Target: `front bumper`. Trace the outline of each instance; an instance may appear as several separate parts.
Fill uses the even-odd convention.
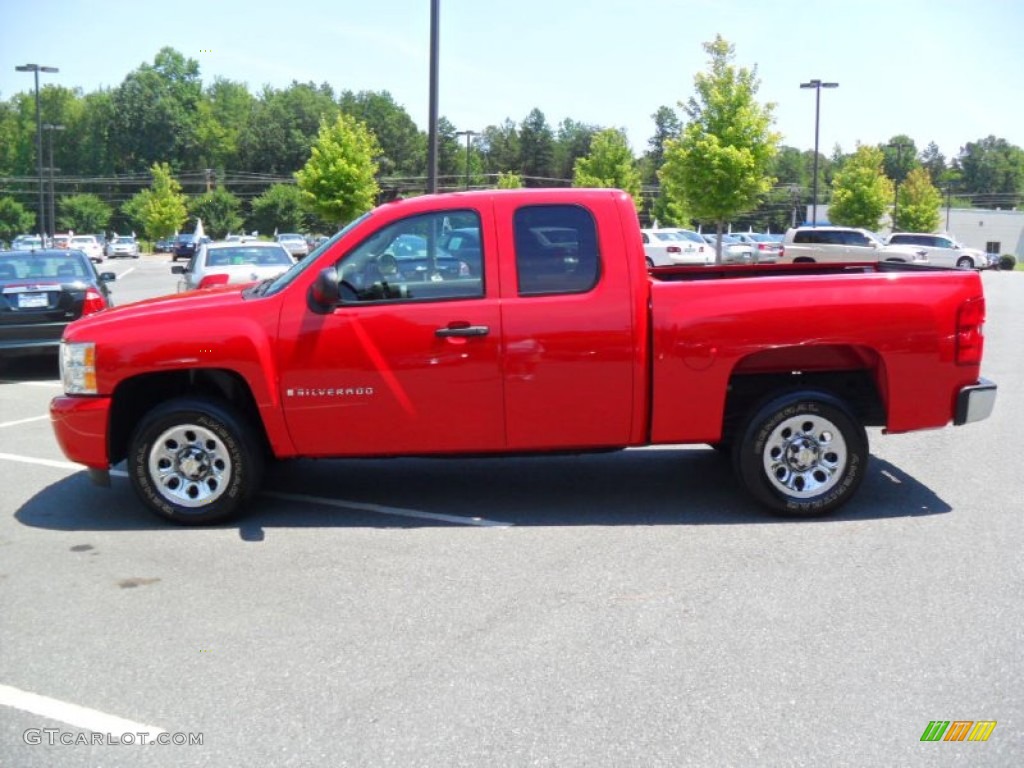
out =
[[[91,469],[105,471],[109,469],[108,433],[109,415],[112,400],[108,397],[64,396],[55,397],[50,403],[50,416],[56,438],[64,454],[70,461],[86,465]]]
[[[994,382],[980,377],[978,383],[964,387],[959,392],[957,396],[954,422],[957,426],[986,419],[990,416],[993,410],[996,398],[997,386]]]

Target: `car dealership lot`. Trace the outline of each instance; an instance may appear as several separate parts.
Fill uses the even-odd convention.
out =
[[[272,469],[265,492],[238,524],[210,529],[179,529],[163,524],[144,509],[121,474],[104,490],[63,459],[45,418],[48,399],[59,391],[54,364],[17,362],[0,372],[0,763],[14,765],[775,765],[1016,765],[1024,754],[1024,557],[1020,437],[1024,432],[1024,273],[984,273],[989,309],[985,373],[1001,385],[993,418],[967,427],[886,438],[871,430],[873,462],[859,496],[833,518],[793,522],[772,517],[744,497],[718,454],[699,446],[553,458],[290,462]],[[90,735],[85,721],[106,733],[202,734],[202,745],[68,745],[31,744],[33,729]],[[168,255],[111,265],[121,276],[112,286],[117,304],[175,289]],[[985,743],[921,743],[923,730],[934,720],[997,720]]]

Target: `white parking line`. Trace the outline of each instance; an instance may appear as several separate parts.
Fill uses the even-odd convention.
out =
[[[33,417],[14,421],[0,423],[0,428],[3,428],[27,423],[50,419],[49,415],[45,415],[41,416]]]
[[[117,735],[147,733],[153,738],[167,731],[160,728],[139,723],[95,710],[25,691],[9,686],[0,684],[0,705],[13,708],[90,731]]]
[[[483,518],[448,515],[373,504],[297,494],[293,494],[271,491],[267,491],[262,495],[287,500],[326,505],[343,509],[355,509],[387,515],[447,522],[464,525],[483,527],[513,527],[512,523],[488,520]]]
[[[61,387],[62,385],[61,380],[32,381],[0,380],[0,384],[15,384],[27,386],[43,387],[50,388]]]
[[[386,515],[446,522],[455,524],[482,527],[514,527],[513,523],[489,520],[484,518],[449,515],[374,504],[298,494],[292,494],[273,491],[264,491],[263,495],[280,499],[328,506],[344,509],[354,509]],[[0,453],[0,460],[4,460],[73,471],[80,471],[85,468],[80,464],[28,457],[5,453]],[[111,470],[111,476],[128,478],[128,473],[122,470]]]
[[[5,453],[0,453],[0,460],[5,460],[22,463],[76,471],[84,470],[83,466],[75,463],[58,461],[28,457]]]

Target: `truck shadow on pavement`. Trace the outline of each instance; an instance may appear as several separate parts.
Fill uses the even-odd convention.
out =
[[[262,541],[264,528],[323,527],[413,528],[496,524],[514,526],[607,526],[771,524],[815,524],[942,514],[952,508],[930,489],[885,460],[873,457],[857,498],[831,516],[808,519],[781,518],[751,500],[735,481],[728,460],[708,448],[670,448],[584,455],[458,459],[294,460],[270,467],[262,493],[236,521],[216,528],[238,528],[243,540]],[[19,508],[14,517],[27,526],[58,530],[182,530],[157,518],[137,499],[126,477],[115,475],[111,489],[94,487],[82,471],[44,489]]]

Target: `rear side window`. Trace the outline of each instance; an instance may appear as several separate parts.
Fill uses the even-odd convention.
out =
[[[521,207],[514,215],[514,233],[519,296],[529,296],[588,292],[596,285],[600,272],[600,263],[595,222],[590,212],[580,206],[568,205],[542,205]]]

